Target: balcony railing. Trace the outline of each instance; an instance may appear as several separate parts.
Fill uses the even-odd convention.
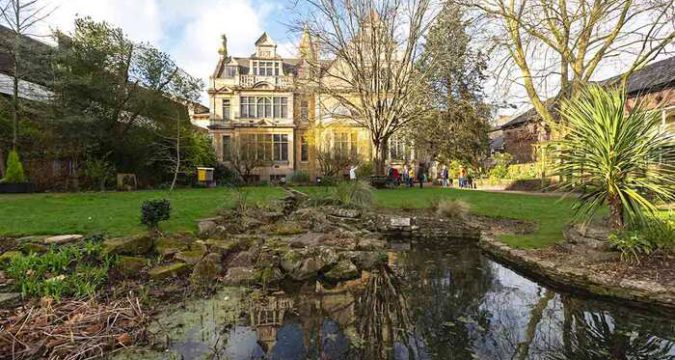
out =
[[[285,88],[286,87],[291,87],[293,84],[293,76],[273,76],[251,75],[240,75],[240,86],[250,88],[254,87],[257,84],[263,82],[271,84],[272,86]]]

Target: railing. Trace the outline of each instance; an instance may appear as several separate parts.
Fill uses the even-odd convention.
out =
[[[240,75],[240,86],[250,88],[261,82],[265,82],[270,84],[276,87],[291,87],[293,84],[293,76],[273,76],[251,75]]]

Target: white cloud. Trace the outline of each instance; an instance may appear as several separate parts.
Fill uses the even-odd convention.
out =
[[[180,66],[189,73],[203,79],[208,86],[208,78],[215,66],[218,59],[217,51],[221,43],[221,34],[227,34],[229,54],[236,56],[249,56],[254,50],[254,42],[266,29],[266,21],[281,22],[279,15],[284,7],[276,0],[266,0],[253,2],[253,0],[192,0],[188,3],[184,0],[43,0],[53,12],[41,26],[37,33],[45,35],[56,29],[68,32],[73,32],[75,18],[89,16],[97,21],[106,21],[121,28],[132,40],[148,42],[169,53]],[[295,56],[297,52],[295,42],[288,34],[271,33],[279,45],[279,53],[285,56]]]

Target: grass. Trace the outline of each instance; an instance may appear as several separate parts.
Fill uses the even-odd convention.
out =
[[[140,206],[145,199],[168,198],[172,203],[171,219],[159,225],[163,231],[180,232],[196,230],[195,220],[215,215],[218,209],[224,206],[233,206],[236,197],[233,191],[223,188],[209,189],[182,189],[170,193],[163,191],[13,195],[0,195],[0,235],[34,235],[76,233],[84,234],[103,233],[113,236],[141,233],[146,230],[140,223]],[[385,208],[399,208],[403,214],[409,209],[431,207],[432,200],[451,199],[462,200],[470,204],[472,213],[499,218],[512,218],[538,222],[539,232],[529,235],[505,235],[502,240],[515,247],[531,248],[547,246],[562,240],[562,229],[572,216],[571,205],[573,200],[560,200],[556,197],[433,188],[421,189],[375,190],[375,204]],[[249,188],[248,200],[254,203],[280,197],[283,193],[281,189],[270,187]],[[314,187],[301,190],[313,193],[320,193],[331,189]]]

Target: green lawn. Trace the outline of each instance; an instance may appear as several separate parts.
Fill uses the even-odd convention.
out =
[[[0,235],[23,235],[77,233],[87,234],[104,233],[114,236],[141,232],[145,229],[139,223],[140,206],[144,200],[165,197],[171,199],[173,210],[170,220],[162,224],[162,229],[171,232],[192,231],[196,229],[195,220],[214,215],[221,206],[231,206],[234,201],[233,193],[227,188],[211,189],[186,189],[172,192],[158,191],[58,194],[0,195]],[[461,199],[471,204],[472,213],[494,217],[513,218],[539,222],[539,230],[536,234],[504,236],[503,240],[516,247],[540,247],[552,244],[562,239],[561,231],[571,216],[571,200],[563,200],[553,197],[432,188],[426,189],[413,189],[385,190],[376,191],[376,205],[387,208],[427,208],[433,199],[448,198]],[[249,200],[256,202],[281,196],[284,192],[280,188],[257,187],[250,189]],[[325,188],[304,188],[309,192],[329,190]]]

